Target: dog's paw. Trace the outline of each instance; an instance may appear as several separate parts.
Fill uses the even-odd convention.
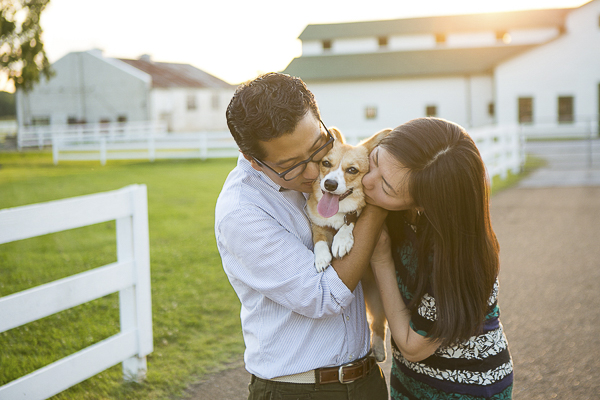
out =
[[[372,339],[371,347],[373,354],[378,362],[382,362],[386,360],[386,352],[384,339],[377,335],[373,335],[371,339]]]
[[[320,241],[315,244],[314,248],[315,260],[315,267],[318,272],[322,272],[330,265],[332,258],[331,254],[328,247],[327,242],[323,241]]]
[[[335,236],[333,240],[332,249],[333,256],[337,258],[341,258],[349,252],[353,246],[354,242],[353,231],[354,223],[349,225],[343,225],[340,229]]]

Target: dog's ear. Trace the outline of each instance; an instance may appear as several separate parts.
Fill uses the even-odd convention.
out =
[[[330,126],[329,131],[339,143],[346,144],[345,139],[341,132],[335,127],[331,127]]]
[[[382,139],[386,137],[392,130],[393,129],[383,129],[375,134],[369,138],[365,139],[359,143],[359,146],[363,146],[367,148],[369,154],[379,143],[380,143]]]

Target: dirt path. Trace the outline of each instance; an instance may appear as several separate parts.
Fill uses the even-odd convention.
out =
[[[492,198],[492,211],[493,225],[501,246],[500,304],[502,312],[501,318],[509,341],[515,367],[514,399],[522,400],[573,399],[600,399],[600,337],[598,331],[600,321],[600,187],[566,187],[562,188],[515,188],[499,193]],[[220,373],[206,376],[189,390],[187,400],[246,399],[249,376],[241,360]],[[389,374],[389,362],[381,367]]]

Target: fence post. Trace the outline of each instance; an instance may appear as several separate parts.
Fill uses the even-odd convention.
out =
[[[593,118],[590,118],[588,126],[589,127],[588,132],[588,143],[587,160],[588,168],[591,168],[593,163],[593,153],[592,155],[593,149],[592,150],[593,144]]]
[[[53,133],[52,136],[52,143],[53,161],[54,165],[58,165],[59,157],[59,138],[57,133]]]
[[[208,155],[208,134],[206,133],[200,133],[200,155],[202,160],[206,160]]]
[[[150,354],[153,350],[152,312],[150,271],[148,218],[147,189],[146,185],[140,185],[134,193],[132,201],[133,209],[132,225],[133,227],[133,253],[136,261],[135,268],[137,277],[135,291],[136,315],[138,338],[138,354],[143,355],[143,360],[138,360],[138,380],[145,378],[146,364],[146,360],[145,355]]]
[[[151,162],[155,161],[155,142],[154,133],[152,132],[150,132],[148,138],[148,143],[149,159]]]
[[[510,159],[509,159],[508,155],[510,140],[509,136],[505,133],[503,135],[497,127],[495,130],[496,134],[495,138],[497,138],[497,147],[499,154],[500,175],[501,179],[505,180],[508,176],[509,163]]]
[[[521,144],[519,135],[517,130],[514,125],[509,125],[507,129],[509,130],[511,141],[511,170],[515,175],[519,173],[522,169],[523,159],[521,158],[522,152]]]
[[[137,348],[136,355],[123,361],[122,366],[125,380],[140,382],[146,378],[147,364],[145,355],[153,352],[150,276],[149,243],[147,209],[147,187],[141,184],[130,189],[133,216],[117,219],[117,258],[118,262],[134,258],[135,262],[135,286],[119,291],[121,332],[136,330]]]
[[[106,138],[102,137],[101,139],[100,137],[100,157],[101,165],[103,165],[103,167],[106,163],[107,155],[107,151]]]

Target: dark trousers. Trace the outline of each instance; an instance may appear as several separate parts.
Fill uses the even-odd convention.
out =
[[[322,384],[301,384],[295,383],[277,382],[266,380],[253,376],[249,385],[249,393],[248,400],[363,400],[388,400],[388,390],[384,375],[379,366],[372,369],[366,377],[357,380],[348,384],[334,383]]]

